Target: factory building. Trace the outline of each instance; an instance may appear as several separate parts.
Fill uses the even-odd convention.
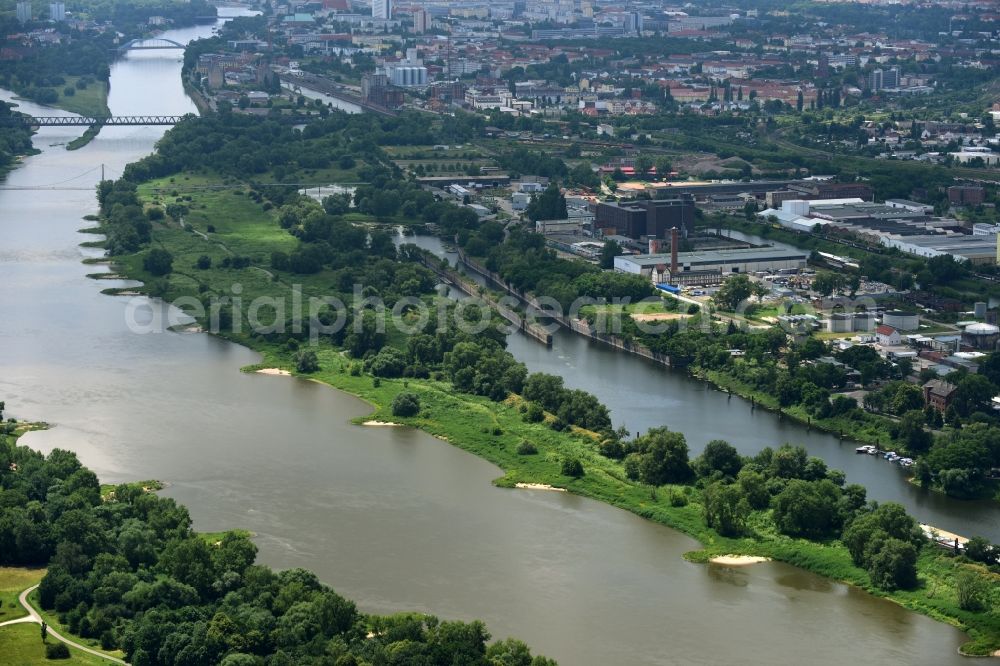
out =
[[[635,255],[624,255],[614,258],[614,269],[619,272],[646,275],[658,282],[669,282],[674,285],[692,282],[686,279],[686,275],[702,275],[708,277],[713,273],[719,276],[731,273],[753,273],[759,271],[799,270],[805,268],[809,253],[792,249],[766,247],[687,252],[677,252],[676,258],[664,253]]]
[[[664,239],[668,237],[671,229],[676,227],[685,238],[693,231],[695,204],[693,195],[684,193],[671,196],[663,199],[643,200],[615,203],[598,203],[595,212],[595,227],[602,230],[605,235],[620,235],[635,239],[646,236]]]

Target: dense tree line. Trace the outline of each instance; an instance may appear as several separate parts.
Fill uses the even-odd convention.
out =
[[[785,445],[775,450],[767,447],[753,457],[743,457],[727,442],[718,439],[709,443],[701,456],[691,461],[684,435],[662,428],[656,428],[631,440],[606,440],[600,450],[609,457],[622,459],[627,477],[650,486],[675,485],[695,485],[701,489],[702,514],[705,524],[728,537],[749,536],[761,528],[760,520],[770,521],[778,532],[793,537],[822,541],[841,539],[850,552],[855,565],[866,570],[875,586],[885,590],[914,588],[917,583],[917,555],[925,540],[915,520],[900,505],[867,503],[865,489],[857,484],[845,485],[844,473],[829,469],[821,459],[808,456],[804,447]],[[673,495],[672,503],[686,503],[685,495]],[[769,516],[752,521],[752,515],[769,511]],[[993,557],[987,543],[983,558]]]
[[[193,0],[182,2],[174,0],[129,0],[122,2],[115,0],[86,0],[86,2],[68,3],[67,10],[84,13],[91,18],[98,21],[109,21],[113,23],[117,31],[127,34],[134,32],[140,33],[147,27],[149,18],[153,16],[161,16],[170,21],[173,26],[180,27],[194,25],[202,17],[213,17],[217,15],[217,8],[205,0]]]
[[[152,225],[144,211],[134,184],[126,180],[112,181],[106,180],[99,182],[97,196],[106,237],[106,249],[109,255],[119,255],[135,252],[149,242]]]
[[[46,456],[16,444],[13,437],[0,433],[0,566],[48,566],[38,592],[42,608],[56,612],[72,633],[99,640],[103,649],[123,649],[126,660],[137,666],[223,664],[227,666],[253,665],[442,664],[552,666],[552,660],[531,656],[526,645],[512,638],[488,645],[489,634],[481,622],[445,622],[431,616],[409,613],[382,617],[363,615],[353,603],[320,582],[313,573],[298,568],[278,573],[255,562],[257,549],[245,534],[231,532],[214,542],[193,533],[188,510],[171,500],[146,492],[137,484],[120,485],[102,498],[99,480],[68,451],[57,449]]]
[[[34,150],[31,141],[32,132],[28,128],[13,124],[13,117],[18,114],[13,110],[13,106],[4,102],[0,102],[0,173],[13,164],[18,156],[29,154]]]

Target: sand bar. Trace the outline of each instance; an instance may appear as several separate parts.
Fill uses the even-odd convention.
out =
[[[514,487],[522,489],[543,490],[562,492],[566,492],[566,489],[553,486],[547,484],[533,483],[516,483]]]
[[[729,566],[743,566],[770,561],[770,558],[760,556],[740,555],[733,555],[725,555],[712,557],[709,561],[713,563]]]

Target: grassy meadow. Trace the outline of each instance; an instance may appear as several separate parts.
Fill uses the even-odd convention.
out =
[[[33,623],[24,623],[4,627],[0,627],[0,659],[5,666],[50,666],[54,664],[66,664],[70,666],[105,666],[114,663],[70,647],[70,659],[56,661],[47,659],[45,655],[45,645],[40,638],[40,626]],[[47,642],[51,643],[56,640],[50,637]]]

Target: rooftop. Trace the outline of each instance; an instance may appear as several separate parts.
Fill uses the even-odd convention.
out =
[[[678,260],[679,264],[710,264],[732,262],[792,260],[805,260],[810,256],[808,252],[792,249],[769,247],[759,248],[741,248],[697,251],[693,252],[678,252]],[[659,264],[670,264],[671,253],[659,253],[657,254],[645,254],[626,256],[622,259],[644,266],[651,266]]]

